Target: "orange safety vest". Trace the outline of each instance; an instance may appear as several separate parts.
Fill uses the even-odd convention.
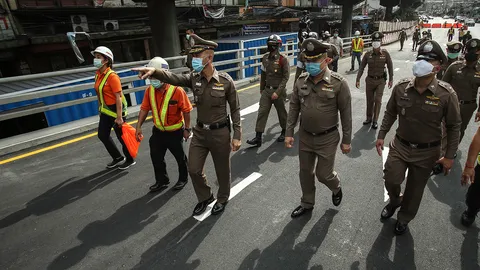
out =
[[[167,115],[169,104],[169,102],[173,95],[175,91],[176,87],[172,85],[167,89],[165,97],[162,104],[160,114],[157,105],[155,95],[155,88],[152,86],[150,86],[150,100],[152,111],[153,120],[155,127],[162,131],[173,131],[178,130],[183,127],[184,123],[184,119],[180,122],[173,125],[167,125]]]
[[[356,39],[352,39],[352,51],[355,52],[362,52],[363,49],[363,45],[360,49],[360,44],[364,45],[363,44],[363,39],[361,38],[354,38]],[[358,42],[355,42],[356,41]]]

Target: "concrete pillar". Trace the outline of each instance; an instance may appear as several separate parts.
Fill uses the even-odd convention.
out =
[[[352,18],[353,8],[353,4],[349,3],[344,3],[342,7],[342,21],[341,26],[342,32],[344,37],[348,37],[352,36]]]
[[[181,50],[175,7],[175,0],[148,0],[147,3],[151,30],[154,43],[154,56],[168,57],[179,56]],[[170,63],[170,67],[177,67],[181,66],[181,60],[174,63]]]
[[[384,20],[387,21],[388,21],[392,20],[393,12],[393,6],[387,6],[386,8]]]

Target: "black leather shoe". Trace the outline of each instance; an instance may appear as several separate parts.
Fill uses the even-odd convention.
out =
[[[226,206],[228,202],[226,202],[222,203],[216,202],[211,211],[212,216],[213,215],[217,215],[224,211],[225,207]]]
[[[161,184],[163,183],[155,183],[155,184],[149,187],[151,193],[152,192],[162,191],[165,190],[167,188],[168,188],[169,183]]]
[[[115,159],[111,162],[106,165],[107,168],[110,169],[115,167],[122,162],[126,161],[125,160],[125,157],[121,156],[121,157]]]
[[[332,193],[332,201],[334,205],[335,206],[339,206],[342,200],[343,196],[342,190],[340,187],[340,189],[336,195]]]
[[[251,140],[247,140],[247,144],[253,145],[259,147],[262,145],[262,139],[259,137],[255,137],[255,138]]]
[[[381,219],[386,219],[391,218],[394,214],[397,208],[400,207],[400,204],[396,206],[393,206],[393,205],[389,203],[383,209],[381,213]]]
[[[365,120],[363,123],[363,125],[367,125],[373,122],[371,121],[373,120]]]
[[[473,223],[475,220],[476,216],[477,215],[471,212],[468,209],[464,211],[461,217],[461,223],[466,227],[470,227]]]
[[[204,201],[197,204],[194,209],[193,214],[194,215],[199,215],[203,213],[206,210],[207,206],[215,200],[215,199],[212,194],[210,197],[210,198]]]
[[[408,223],[403,222],[399,221],[397,221],[394,231],[396,235],[402,235],[407,232],[408,228]]]
[[[284,142],[285,140],[285,136],[286,135],[282,134],[277,138],[277,142]]]
[[[291,213],[291,217],[294,218],[298,217],[308,212],[311,212],[313,208],[314,207],[310,208],[305,208],[301,206],[299,206]]]
[[[179,181],[174,185],[173,189],[175,190],[179,190],[183,189],[188,182],[189,181],[184,180],[186,181]]]
[[[378,127],[378,126],[377,122],[373,122],[372,125],[372,129],[377,129]]]

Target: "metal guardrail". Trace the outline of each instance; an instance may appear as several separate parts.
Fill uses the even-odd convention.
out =
[[[228,72],[237,71],[238,78],[243,79],[242,70],[253,67],[257,67],[261,65],[260,59],[263,55],[260,50],[268,48],[267,46],[255,47],[216,52],[215,55],[219,55],[236,53],[238,58],[234,59],[214,62],[215,67],[232,64],[238,64],[234,67],[222,70],[222,72]],[[76,92],[94,88],[94,83],[85,83],[85,84],[66,86],[9,96],[0,96],[0,105],[24,101],[51,96]],[[75,105],[91,102],[97,100],[97,96],[90,96],[74,100],[48,105],[39,106],[21,110],[17,109],[0,113],[0,121],[11,119]],[[93,67],[36,74],[20,76],[16,77],[0,78],[0,83],[5,83],[58,76],[81,72],[95,72],[97,69]],[[289,60],[297,57],[298,50],[293,49],[298,43],[294,42],[281,45],[286,48],[282,53],[286,55]],[[147,64],[149,60],[139,61],[126,63],[116,64],[114,68],[130,67],[133,65],[141,66]],[[347,38],[342,38],[344,53],[349,53],[351,46],[352,36]],[[146,86],[141,86],[123,90],[124,94],[134,93],[145,90]],[[140,80],[137,76],[121,77],[122,84],[129,83]],[[173,57],[163,58],[167,61],[181,60],[186,61],[186,56],[177,56]],[[171,69],[170,71],[179,74],[190,70],[182,66],[181,68]],[[369,47],[371,43],[370,35],[363,35],[365,47]],[[254,51],[254,55],[245,57],[243,53],[247,51]],[[244,64],[244,61],[254,61],[254,64]],[[254,74],[258,75],[256,68]],[[292,49],[288,50],[290,46]]]

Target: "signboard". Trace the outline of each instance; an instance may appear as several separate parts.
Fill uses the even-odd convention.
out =
[[[268,24],[260,24],[258,25],[243,25],[242,29],[243,35],[252,35],[266,33],[272,32],[270,30],[270,25]]]

